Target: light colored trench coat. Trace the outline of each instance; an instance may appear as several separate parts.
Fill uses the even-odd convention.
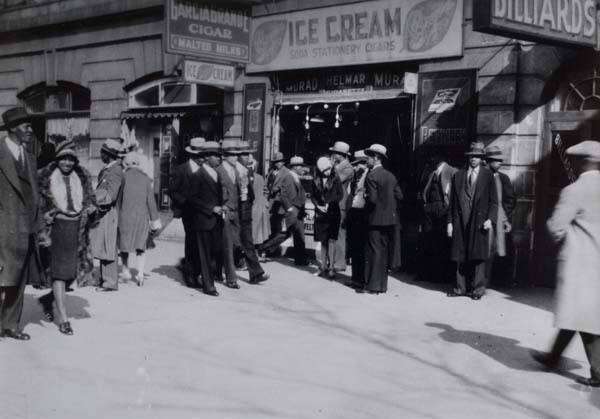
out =
[[[547,223],[548,230],[554,240],[562,244],[558,259],[555,322],[557,328],[590,333],[600,335],[600,171],[590,171],[581,175],[577,181],[562,190],[557,204],[552,216]]]

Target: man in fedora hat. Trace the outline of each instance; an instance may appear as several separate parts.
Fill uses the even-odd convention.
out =
[[[346,271],[346,261],[348,257],[346,251],[347,243],[346,230],[344,227],[347,214],[346,209],[346,202],[348,198],[348,193],[349,185],[354,174],[354,170],[349,160],[350,155],[350,147],[346,142],[338,141],[329,149],[336,174],[342,183],[343,197],[339,204],[341,212],[341,222],[337,240],[335,244],[335,248],[334,267],[336,271]]]
[[[240,217],[240,255],[245,261],[249,274],[249,284],[257,284],[265,281],[270,277],[264,271],[260,264],[258,255],[254,246],[252,213],[255,198],[254,191],[254,171],[250,164],[250,155],[257,151],[250,149],[247,142],[239,141],[239,155],[236,167],[241,180],[239,213]]]
[[[190,229],[194,234],[196,241],[195,249],[197,253],[195,257],[199,259],[199,265],[202,281],[202,289],[205,294],[213,296],[218,296],[214,283],[215,279],[220,279],[223,261],[223,235],[224,223],[223,190],[219,176],[216,169],[221,163],[221,149],[219,143],[214,141],[207,141],[198,145],[204,161],[189,179],[189,190],[186,201],[191,211]]]
[[[367,242],[368,222],[368,215],[366,207],[365,190],[366,177],[368,173],[367,161],[367,157],[363,150],[359,150],[354,153],[354,159],[351,164],[355,173],[350,184],[348,197],[346,203],[347,214],[345,221],[345,228],[347,232],[348,244],[347,250],[352,262],[351,286],[356,289],[364,289],[365,285],[365,243]]]
[[[469,296],[474,300],[479,300],[485,293],[487,285],[485,271],[485,262],[489,255],[489,237],[492,227],[492,222],[496,217],[498,206],[498,197],[492,172],[481,164],[486,155],[483,143],[474,141],[466,154],[469,166],[460,170],[454,175],[451,186],[450,201],[447,223],[447,235],[452,238],[451,253],[451,259],[457,264],[456,275],[456,286],[446,294],[450,297],[463,296]]]
[[[368,227],[365,254],[365,289],[357,289],[357,292],[366,292],[374,294],[385,293],[387,289],[387,281],[390,258],[389,248],[393,239],[394,227],[399,223],[398,210],[399,203],[402,199],[402,194],[395,176],[383,167],[382,163],[387,157],[387,150],[385,146],[378,144],[373,144],[364,151],[367,156],[367,165],[370,170],[365,179],[365,195]]]
[[[272,168],[267,177],[267,186],[270,208],[270,220],[271,234],[270,238],[275,236],[281,232],[285,212],[281,207],[281,203],[278,192],[279,188],[276,184],[280,183],[282,178],[288,175],[288,171],[285,165],[285,159],[283,153],[279,152],[275,152],[272,157],[271,162]]]
[[[512,230],[512,215],[515,204],[515,200],[513,186],[508,176],[500,171],[503,160],[503,154],[501,149],[497,146],[490,146],[486,148],[486,159],[488,168],[492,171],[498,198],[498,207],[497,216],[493,223],[493,227],[490,236],[490,254],[486,264],[486,275],[488,283],[493,280],[495,271],[499,274],[497,278],[509,278],[510,273],[506,263],[499,264],[499,257],[505,262],[510,252],[511,247],[510,238],[510,233]]]
[[[31,123],[31,117],[24,108],[10,108],[2,114],[4,126],[0,128],[6,130],[8,135],[0,141],[0,195],[2,199],[2,211],[0,211],[0,274],[0,336],[13,338],[19,340],[28,340],[31,336],[19,330],[19,325],[24,303],[24,292],[27,282],[38,283],[40,268],[35,237],[38,231],[38,192],[35,160],[25,148],[35,139]]]
[[[449,282],[454,280],[453,264],[450,259],[450,240],[447,235],[447,227],[448,211],[450,200],[450,190],[452,178],[457,171],[457,169],[448,164],[440,153],[432,155],[431,162],[433,170],[429,175],[423,191],[423,209],[424,215],[422,232],[423,236],[423,253],[422,273],[425,280],[436,282]]]
[[[587,386],[600,387],[600,282],[598,278],[600,267],[600,194],[600,141],[584,141],[567,149],[566,153],[572,162],[578,176],[577,180],[562,190],[552,216],[547,222],[547,227],[553,241],[560,246],[560,252],[558,257],[555,314],[555,325],[559,330],[550,352],[546,353],[533,352],[533,358],[548,368],[555,369],[559,364],[561,355],[576,333],[580,334],[590,366],[590,378],[577,378],[577,382]]]
[[[122,189],[123,181],[123,170],[120,158],[121,142],[114,139],[106,139],[101,148],[101,160],[105,165],[98,174],[98,181],[95,192],[97,204],[99,208],[98,217],[90,231],[90,239],[93,257],[100,260],[100,274],[98,291],[116,291],[118,287],[118,252],[117,245],[118,211],[117,207]]]
[[[223,192],[223,206],[225,213],[224,217],[223,240],[223,260],[226,278],[225,283],[226,286],[233,289],[239,289],[235,267],[234,254],[234,249],[241,247],[240,236],[240,217],[239,213],[241,189],[241,177],[237,169],[236,165],[240,151],[240,146],[236,140],[224,140],[221,145],[223,157],[222,162],[216,169],[219,176]]]
[[[304,222],[303,222],[306,194],[301,182],[300,177],[304,169],[304,161],[302,157],[298,156],[293,156],[290,160],[290,169],[281,166],[273,185],[272,193],[275,199],[279,204],[279,211],[283,213],[283,217],[285,221],[286,231],[282,233],[281,229],[268,240],[259,247],[259,250],[268,253],[272,252],[282,244],[288,237],[293,236],[294,250],[294,260],[296,265],[301,266],[308,265],[305,247],[304,228]]]
[[[204,156],[202,152],[202,145],[207,141],[202,137],[195,137],[190,139],[190,144],[184,148],[189,157],[187,161],[176,167],[172,176],[169,187],[170,196],[172,200],[174,209],[174,214],[181,217],[185,235],[184,256],[182,265],[182,269],[184,280],[187,286],[192,287],[196,287],[200,285],[198,277],[201,271],[199,263],[198,253],[196,247],[196,238],[191,226],[193,218],[193,209],[190,205],[188,198],[192,192],[190,188],[192,178],[198,171],[204,162]]]

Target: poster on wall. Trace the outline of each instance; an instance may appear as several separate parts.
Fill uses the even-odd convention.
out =
[[[246,63],[249,59],[250,15],[249,7],[221,2],[217,0],[200,2],[187,0],[167,0],[165,10],[165,50],[169,53],[200,57],[209,57],[234,62]]]
[[[374,0],[254,18],[250,40],[250,60],[246,72],[254,72],[402,61],[457,56],[462,55],[463,0]]]
[[[248,141],[250,148],[257,150],[255,157],[259,163],[263,159],[258,157],[263,155],[262,149],[263,145],[264,129],[265,107],[266,83],[255,83],[244,85],[244,99],[243,118],[244,122],[243,141]]]

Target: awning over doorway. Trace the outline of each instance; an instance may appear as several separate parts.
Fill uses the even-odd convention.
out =
[[[361,101],[395,99],[411,97],[402,89],[365,90],[359,90],[327,91],[325,92],[292,94],[279,91],[275,93],[275,104],[280,105],[289,105],[319,103],[340,103]]]
[[[125,119],[129,120],[133,119],[164,118],[169,118],[180,117],[186,114],[186,111],[159,111],[143,109],[137,110],[129,110],[121,112],[121,119]]]

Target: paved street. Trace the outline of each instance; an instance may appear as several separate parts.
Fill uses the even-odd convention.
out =
[[[272,278],[258,287],[242,282],[238,291],[219,286],[220,298],[212,298],[182,285],[174,265],[182,251],[182,243],[161,241],[149,254],[151,276],[142,289],[131,283],[122,285],[118,293],[97,293],[91,288],[77,289],[68,299],[75,336],[62,336],[55,325],[45,321],[34,299],[42,292],[28,288],[24,318],[25,330],[33,336],[31,342],[0,341],[0,357],[13,361],[0,364],[0,376],[10,380],[0,380],[1,419],[166,418],[310,419],[315,418],[365,419],[402,418],[528,418],[579,419],[600,417],[600,390],[591,391],[573,382],[573,377],[589,374],[579,339],[568,350],[567,370],[561,375],[543,372],[528,358],[529,348],[545,349],[553,335],[550,290],[541,289],[504,292],[492,291],[479,302],[446,298],[438,285],[412,282],[408,276],[390,280],[390,291],[384,295],[356,295],[349,287],[314,276],[314,269],[300,270],[275,261],[265,265]]]

